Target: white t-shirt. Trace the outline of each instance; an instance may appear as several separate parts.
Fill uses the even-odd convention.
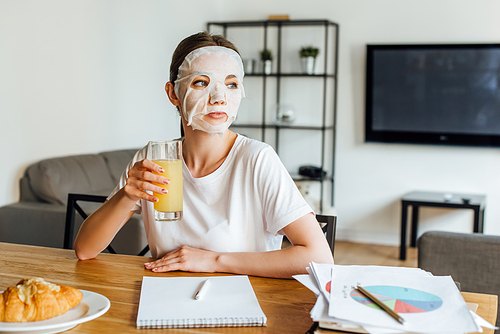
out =
[[[229,154],[220,167],[212,173],[204,177],[194,178],[183,161],[183,218],[177,221],[167,222],[155,221],[153,203],[143,200],[138,201],[133,210],[138,213],[142,212],[148,241],[152,256],[159,258],[183,245],[220,252],[256,252],[280,249],[283,236],[281,230],[290,223],[313,211],[305,201],[274,150],[267,144],[239,135]],[[125,185],[128,172],[136,162],[147,157],[146,147],[137,152],[121,177],[120,183],[109,197],[113,196],[117,191]]]

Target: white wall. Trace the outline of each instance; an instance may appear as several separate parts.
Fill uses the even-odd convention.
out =
[[[211,1],[212,6],[204,6],[203,11],[192,11],[193,2],[155,1],[67,1],[59,0],[37,1],[22,0],[18,1],[0,1],[0,108],[1,116],[0,131],[2,162],[0,169],[0,205],[18,201],[18,180],[28,165],[41,159],[71,154],[94,153],[111,149],[142,147],[150,139],[171,138],[179,135],[179,121],[163,90],[168,77],[171,55],[178,42],[188,35],[205,29],[207,16],[219,20],[220,1]],[[198,5],[205,2],[193,1]]]
[[[0,147],[2,159],[0,166],[0,206],[18,200],[18,181],[27,165],[44,158],[122,148],[139,147],[151,139],[174,137],[178,135],[178,120],[163,91],[172,51],[183,37],[203,29],[207,21],[228,20],[261,20],[272,14],[290,14],[293,19],[328,19],[340,23],[339,85],[335,207],[339,217],[338,236],[342,239],[375,243],[398,244],[400,206],[399,201],[404,193],[416,189],[457,192],[481,193],[488,195],[485,222],[485,234],[500,234],[500,178],[498,174],[500,159],[500,149],[363,143],[364,73],[364,48],[367,43],[403,43],[500,42],[500,2],[493,0],[375,0],[251,1],[93,1],[0,1]],[[467,232],[472,229],[472,213],[463,210],[421,209],[421,230],[438,229]]]

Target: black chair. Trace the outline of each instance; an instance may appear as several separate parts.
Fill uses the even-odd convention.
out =
[[[335,239],[336,229],[337,218],[336,216],[326,215],[319,215],[320,214],[316,215],[316,217],[321,226],[331,250],[332,254],[333,256],[334,254]]]
[[[70,194],[68,196],[65,227],[64,242],[63,249],[72,249],[73,241],[75,218],[75,211],[79,213],[82,218],[86,219],[88,216],[77,202],[80,201],[104,203],[107,197],[103,196],[80,194]],[[320,224],[324,233],[332,253],[334,256],[334,251],[337,217],[328,215],[316,215],[316,218]],[[137,255],[144,256],[149,250],[149,244]],[[110,244],[108,245],[107,250],[111,253],[115,254],[117,253]]]
[[[104,196],[93,195],[79,194],[73,194],[69,193],[68,196],[65,227],[64,240],[63,249],[72,249],[74,232],[75,218],[75,211],[79,213],[81,217],[85,220],[88,216],[87,214],[76,201],[81,201],[99,203],[104,203],[108,197]],[[149,244],[137,255],[144,256],[149,250]],[[110,244],[108,245],[106,249],[111,253],[115,254],[117,253]]]

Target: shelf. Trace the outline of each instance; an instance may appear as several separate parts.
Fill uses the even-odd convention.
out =
[[[257,27],[274,26],[326,26],[324,25],[338,26],[338,24],[327,20],[265,20],[261,21],[241,21],[219,22],[208,22],[208,25],[216,25],[224,27],[249,27],[253,26]]]
[[[320,159],[313,157],[309,157],[315,161],[321,161],[321,168],[329,174],[321,178],[315,178],[299,175],[297,171],[290,174],[294,181],[310,181],[319,182],[320,212],[322,211],[323,203],[324,187],[327,183],[331,183],[331,205],[334,206],[335,147],[338,74],[339,24],[323,19],[315,20],[271,20],[249,21],[207,22],[207,31],[211,32],[211,26],[225,37],[232,32],[245,28],[254,29],[253,33],[263,33],[263,44],[260,50],[270,48],[277,51],[274,72],[267,74],[263,73],[263,68],[254,68],[255,72],[244,75],[249,78],[255,86],[262,89],[262,103],[260,121],[254,119],[241,123],[237,122],[232,124],[231,128],[235,129],[239,128],[241,132],[248,132],[255,136],[260,136],[261,141],[266,142],[266,138],[271,138],[267,142],[272,143],[277,154],[281,157],[280,148],[287,148],[287,136],[294,136],[297,140],[301,140],[301,135],[307,135],[309,132],[296,132],[307,130],[321,134],[321,143],[315,149],[320,150]],[[325,37],[323,46],[325,65],[319,73],[309,74],[302,72],[298,66],[289,68],[287,72],[283,73],[281,65],[284,60],[282,49],[283,45],[282,40],[283,33],[303,29],[290,29],[285,27],[313,27],[318,33],[318,38]],[[316,95],[308,96],[308,98],[321,100],[321,110],[322,116],[320,125],[301,125],[297,121],[288,123],[274,121],[270,114],[269,102],[279,103],[287,98],[285,89],[289,90],[288,83],[296,83],[296,79],[305,80],[302,84],[309,85],[313,83],[322,85],[322,89],[317,91]],[[308,118],[307,111],[303,109],[304,121],[312,123],[312,119]],[[277,39],[268,39],[270,33]],[[307,161],[298,161],[299,164],[307,164]],[[277,92],[270,96],[270,89]],[[333,143],[326,143],[332,138]],[[330,145],[334,147],[330,152]],[[330,112],[332,117],[327,117]],[[292,90],[287,93],[293,94]],[[288,150],[286,154],[291,154]]]
[[[333,125],[329,126],[312,126],[296,125],[290,124],[292,125],[278,124],[259,124],[241,123],[237,124],[233,123],[230,127],[239,128],[253,128],[280,129],[285,129],[308,130],[331,130],[334,128]]]
[[[290,173],[290,175],[294,181],[298,182],[303,181],[313,181],[318,182],[325,181],[329,181],[333,182],[333,177],[328,175],[322,178],[317,177],[317,178],[310,177],[297,174],[298,173]]]
[[[326,78],[334,78],[337,76],[334,74],[314,74],[294,73],[273,73],[269,74],[259,73],[248,73],[250,74],[245,73],[245,77],[298,77],[302,78],[306,77],[315,78],[313,77]]]

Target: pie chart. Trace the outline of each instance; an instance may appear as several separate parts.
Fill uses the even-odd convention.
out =
[[[388,286],[381,285],[377,286],[363,286],[364,288],[390,308],[397,313],[421,313],[435,310],[442,306],[443,302],[441,298],[433,294],[419,290],[397,286]],[[372,308],[380,309],[381,308],[357,290],[353,290],[350,295],[355,301]]]

